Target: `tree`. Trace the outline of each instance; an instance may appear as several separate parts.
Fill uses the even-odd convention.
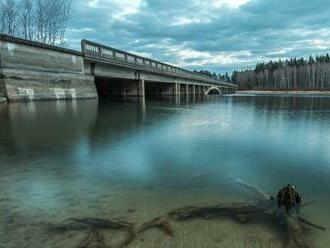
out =
[[[23,38],[25,39],[34,40],[48,44],[64,46],[65,42],[64,37],[68,22],[71,17],[72,7],[72,0],[21,0],[18,4],[18,0],[0,0],[0,32],[6,34]]]
[[[233,71],[231,78],[231,82],[235,83],[236,85],[237,83],[237,81],[238,71]]]
[[[330,57],[328,53],[327,53],[325,57],[325,61],[326,63],[330,63]]]
[[[315,63],[315,61],[312,55],[310,55],[309,59],[308,64],[310,64],[310,65]]]
[[[22,37],[25,39],[33,40],[33,28],[32,17],[33,19],[32,12],[33,4],[32,0],[21,0],[20,5],[21,10],[20,17],[20,22],[22,26]]]
[[[0,23],[1,21],[0,27],[0,31],[1,33],[5,33],[13,36],[17,35],[18,29],[18,9],[15,0],[0,0]]]
[[[230,82],[230,78],[228,74],[228,72],[226,72],[225,75],[225,80],[226,82]]]
[[[232,77],[232,82],[237,84],[240,89],[263,89],[272,90],[276,89],[291,90],[295,89],[314,90],[321,90],[330,89],[330,55],[316,55],[315,58],[310,54],[308,61],[304,58],[292,58],[288,59],[283,62],[281,60],[277,61],[270,61],[266,63],[258,63],[254,70],[247,70],[238,72],[234,71]]]

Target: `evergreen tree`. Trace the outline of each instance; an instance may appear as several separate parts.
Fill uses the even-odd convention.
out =
[[[315,61],[312,55],[310,55],[309,59],[308,64],[310,64],[310,65],[315,63]]]

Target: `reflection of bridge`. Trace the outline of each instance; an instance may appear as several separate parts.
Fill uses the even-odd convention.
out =
[[[6,98],[11,101],[21,100],[89,98],[102,97],[111,95],[130,96],[161,95],[191,95],[235,93],[237,86],[174,66],[147,58],[85,40],[81,42],[82,51],[80,52],[16,38],[0,34],[0,98]]]
[[[85,40],[82,40],[82,52],[84,57],[85,67],[85,72],[91,75],[95,76],[95,81],[99,94],[109,94],[143,96],[146,94],[175,95],[186,94],[208,94],[234,93],[236,89],[236,85],[217,80],[212,78],[161,62],[139,56],[116,49]]]

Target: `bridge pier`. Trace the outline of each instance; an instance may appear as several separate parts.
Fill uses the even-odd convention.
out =
[[[138,83],[138,92],[137,92],[139,97],[144,97],[145,95],[145,80],[139,80]]]
[[[174,96],[180,95],[180,84],[176,83],[174,83],[174,93],[173,91]]]
[[[196,89],[195,85],[192,85],[192,94],[195,95],[196,95]]]
[[[189,95],[189,86],[187,83],[185,86],[185,95]]]

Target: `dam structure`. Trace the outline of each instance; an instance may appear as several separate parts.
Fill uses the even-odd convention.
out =
[[[77,51],[12,37],[5,35],[0,35],[0,99],[6,99],[10,101],[63,99],[81,99],[116,96],[144,97],[148,95],[170,95],[174,96],[185,95],[232,94],[236,92],[237,86],[233,84],[218,80],[175,66],[86,40],[81,40],[81,51]]]

